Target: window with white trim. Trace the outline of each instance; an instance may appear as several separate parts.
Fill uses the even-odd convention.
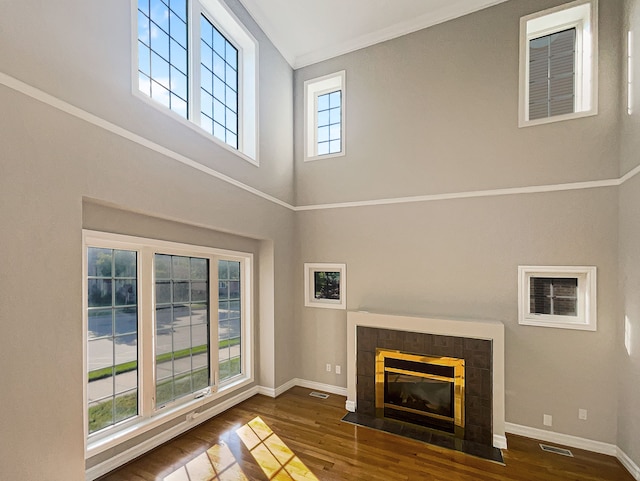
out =
[[[345,109],[345,70],[337,73],[306,81],[304,85],[305,95],[304,112],[305,124],[305,161],[344,155]]]
[[[246,156],[250,161],[257,162],[257,42],[221,0],[132,0],[136,7],[137,25],[135,29],[137,37],[135,90],[172,113],[197,125],[223,145]]]
[[[250,304],[251,254],[85,230],[83,234],[84,245],[85,365],[86,385],[85,414],[88,445],[124,432],[129,436],[152,418],[170,417],[184,407],[194,409],[194,404],[252,381],[250,348],[251,342]]]
[[[596,310],[596,267],[538,266],[519,266],[518,270],[519,306],[519,324],[585,330],[596,330],[597,315]]]
[[[520,85],[519,126],[526,126],[593,115],[597,114],[597,0],[579,0],[520,18]]]

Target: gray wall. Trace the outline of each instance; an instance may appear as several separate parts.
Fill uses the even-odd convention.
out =
[[[348,308],[455,317],[503,320],[506,334],[506,422],[616,444],[617,436],[616,400],[618,340],[618,190],[614,187],[585,190],[304,211],[298,215],[299,266],[306,262],[345,262],[348,275]],[[622,4],[615,0],[600,0],[599,115],[518,130],[518,37],[519,17],[563,2],[514,0],[459,19],[299,70],[295,74],[296,120],[301,119],[304,80],[346,69],[346,156],[303,163],[301,122],[296,121],[295,175],[299,205],[520,187],[617,178],[619,166],[619,98]],[[517,265],[592,265],[598,268],[598,332],[519,326],[517,320]],[[346,312],[299,307],[303,378],[345,386],[345,375],[325,373],[325,363],[345,365]],[[554,415],[551,429],[542,424],[543,414]],[[578,421],[578,408],[588,409],[588,421]]]
[[[0,368],[2,375],[0,394],[0,479],[84,480],[82,337],[82,227],[98,228],[178,240],[192,239],[207,244],[232,244],[258,252],[259,293],[266,302],[256,301],[256,382],[271,389],[295,376],[296,344],[290,336],[294,329],[290,296],[294,266],[290,253],[293,240],[294,212],[284,208],[7,87],[0,85],[0,150],[0,244],[3,248],[0,313],[3,329],[0,339]],[[262,116],[259,169],[131,95],[130,2],[39,1],[28,0],[17,2],[0,2],[0,71],[114,124],[288,202],[292,200],[292,70],[234,0],[230,3],[260,42],[260,110]]]
[[[295,377],[345,387],[346,340],[345,311],[302,308],[303,262],[346,262],[348,267],[348,307],[445,316],[500,319],[506,326],[507,422],[542,428],[542,413],[554,415],[552,430],[618,445],[640,465],[638,384],[623,382],[640,375],[640,307],[638,293],[640,179],[636,178],[621,186],[549,193],[293,212],[0,84],[0,243],[2,247],[0,367],[4,386],[0,391],[0,478],[72,480],[84,478],[83,420],[81,230],[86,227],[175,240],[194,239],[204,243],[241,245],[258,254],[256,383],[274,389]],[[131,95],[130,1],[0,1],[0,74],[6,74],[130,132],[287,202],[302,205],[616,178],[638,165],[638,114],[628,117],[618,91],[623,87],[623,17],[638,27],[638,0],[600,0],[599,114],[593,117],[523,129],[517,129],[518,20],[521,16],[562,2],[558,0],[515,0],[444,24],[296,71],[296,75],[236,0],[226,1],[260,42],[260,167],[249,164]],[[581,332],[517,325],[516,271],[519,264],[598,266],[598,332]],[[308,163],[302,161],[302,87],[305,79],[347,69],[347,156]],[[624,354],[624,314],[632,323],[631,354]],[[344,366],[341,376],[324,372],[325,362]],[[577,421],[577,408],[588,408],[589,420]],[[117,453],[114,449],[88,465]]]
[[[599,115],[579,120],[518,129],[518,45],[520,17],[563,2],[559,0],[530,1],[512,0],[503,4],[378,45],[295,71],[296,167],[297,204],[302,205],[561,183],[618,177],[618,99],[621,2],[600,0]],[[346,156],[321,161],[303,162],[302,121],[303,81],[345,69],[346,75]]]
[[[637,175],[620,188],[620,215],[619,219],[620,239],[619,258],[621,307],[618,322],[619,381],[618,400],[618,446],[640,467],[640,414],[638,410],[640,403],[640,334],[640,179]],[[633,76],[636,81],[632,114],[628,115],[626,109],[626,96],[622,95],[621,102],[623,106],[621,129],[623,133],[622,142],[621,174],[640,166],[639,148],[640,132],[640,94],[637,81],[640,77],[640,63],[637,56],[640,51],[640,37],[638,30],[640,26],[640,0],[625,0],[626,23],[623,34],[630,30],[634,32],[634,42],[632,50],[634,53]],[[626,94],[626,74],[620,91]],[[622,57],[626,56],[626,50],[622,49]]]

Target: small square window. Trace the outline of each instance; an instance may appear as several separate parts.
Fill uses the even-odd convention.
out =
[[[589,330],[596,330],[596,267],[591,267],[519,266],[519,323],[524,325]]]
[[[310,307],[314,307],[336,309],[346,309],[346,264],[305,263],[305,306]]]
[[[597,0],[577,0],[570,3],[520,18],[520,90],[519,123],[521,127],[597,114]]]

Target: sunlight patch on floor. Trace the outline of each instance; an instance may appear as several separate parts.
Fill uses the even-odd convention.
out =
[[[318,481],[318,479],[305,465],[268,426],[259,416],[240,428],[236,432],[258,463],[269,480],[282,481],[288,480],[301,481]]]
[[[206,451],[165,477],[163,481],[249,481],[236,461],[235,457],[226,444],[222,443],[213,446]]]

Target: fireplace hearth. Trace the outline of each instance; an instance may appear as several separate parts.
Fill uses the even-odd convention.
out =
[[[348,312],[348,346],[353,346],[353,351],[348,350],[348,392],[346,421],[462,451],[496,461],[503,461],[498,448],[507,448],[504,433],[504,329],[502,323],[494,321],[457,321],[361,312]]]

